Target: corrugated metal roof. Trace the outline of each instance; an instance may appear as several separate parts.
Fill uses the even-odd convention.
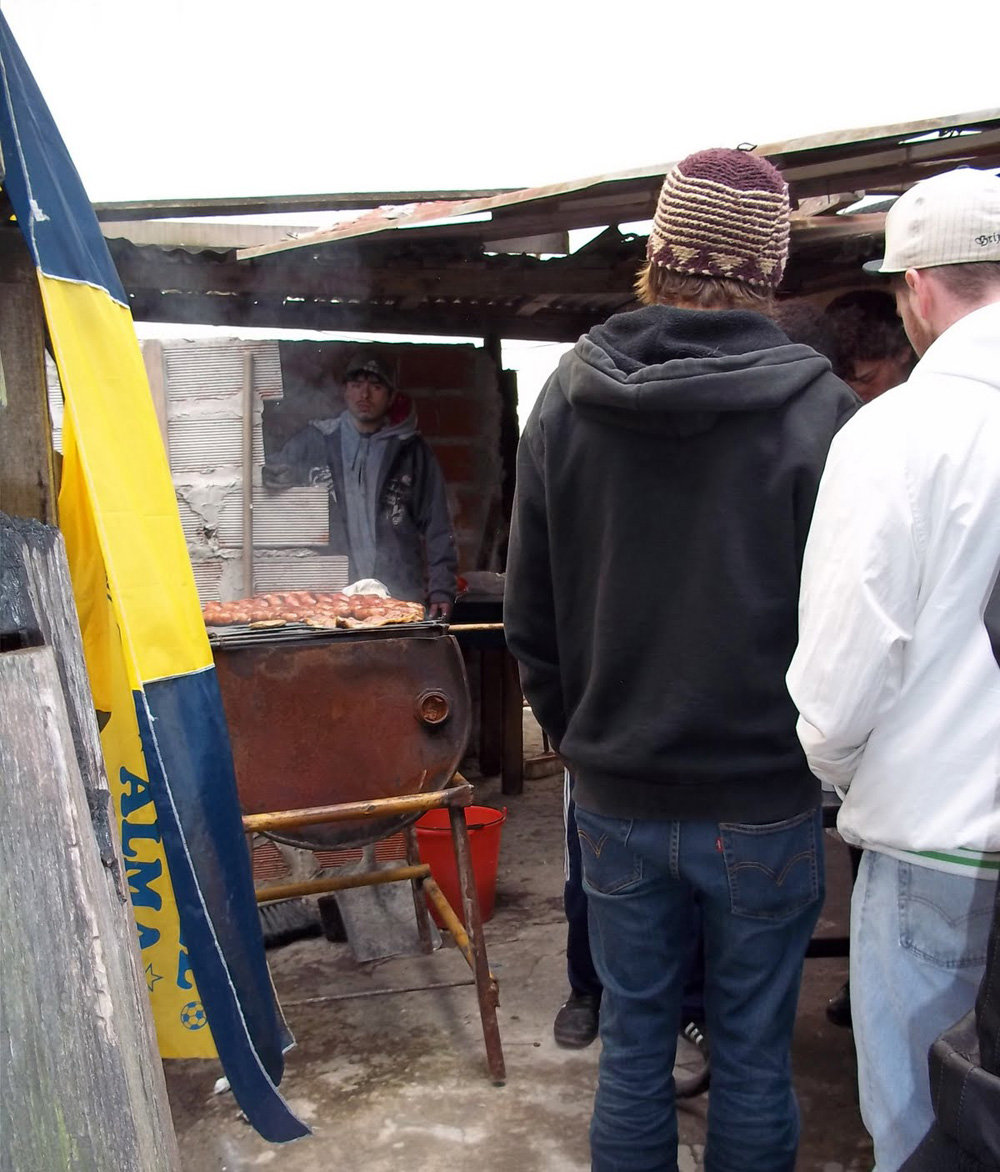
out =
[[[476,199],[407,200],[402,192],[393,206],[370,211],[286,247],[221,254],[135,246],[122,239],[109,242],[136,320],[300,330],[333,330],[572,341],[610,315],[634,305],[633,283],[644,254],[644,236],[618,228],[652,217],[665,165],[512,192],[477,194]],[[961,164],[1000,166],[1000,108],[864,130],[848,130],[756,148],[779,165],[789,182],[794,203],[790,256],[782,291],[787,296],[818,294],[856,282],[861,264],[877,254],[883,229],[883,216],[862,211],[840,214],[864,193],[897,194],[917,180]],[[608,230],[572,254],[540,259],[546,234],[604,225]],[[508,256],[496,241],[528,238],[535,244],[526,255]]]
[[[304,235],[297,240],[238,250],[240,260],[396,229],[427,226],[441,219],[463,218],[483,213],[528,206],[586,192],[602,194],[601,189],[621,188],[627,185],[656,188],[674,161],[656,166],[603,175],[468,200],[441,200],[382,206],[335,227]],[[865,154],[887,139],[900,142],[925,134],[996,120],[1000,115],[1000,107],[985,111],[854,130],[847,130],[755,147],[756,153],[783,161],[786,172],[793,156],[823,152],[840,153],[841,148],[853,146]],[[593,212],[600,211],[601,199],[590,200]],[[597,215],[593,223],[610,222]]]

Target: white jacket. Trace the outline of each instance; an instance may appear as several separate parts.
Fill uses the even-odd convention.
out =
[[[813,771],[844,797],[837,827],[846,840],[946,870],[996,877],[1000,853],[1000,674],[983,621],[983,611],[1000,567],[1000,302],[964,316],[931,345],[906,384],[887,392],[856,414],[834,439],[822,479],[805,555],[800,606],[800,642],[787,676],[788,689],[801,714],[797,730]]]

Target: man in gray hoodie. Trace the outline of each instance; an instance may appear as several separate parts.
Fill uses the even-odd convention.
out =
[[[372,577],[384,583],[393,597],[426,603],[430,617],[448,619],[455,597],[457,557],[442,473],[433,452],[417,430],[415,409],[400,397],[386,366],[371,352],[361,351],[352,356],[345,371],[344,392],[346,410],[335,418],[315,420],[293,436],[263,469],[263,484],[272,488],[325,480],[330,484],[330,552],[348,556],[351,581]]]

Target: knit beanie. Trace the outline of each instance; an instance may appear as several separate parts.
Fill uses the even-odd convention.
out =
[[[731,279],[771,289],[779,286],[787,258],[789,238],[789,191],[778,170],[768,161],[744,150],[711,149],[694,153],[675,165],[664,179],[647,248],[648,261],[677,273]]]

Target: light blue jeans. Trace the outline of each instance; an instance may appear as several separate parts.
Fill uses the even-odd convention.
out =
[[[883,853],[866,849],[852,894],[850,972],[853,1027],[858,1059],[859,1094],[862,1118],[873,1140],[877,1172],[896,1172],[924,1137],[933,1120],[928,1071],[928,1051],[933,1041],[972,1009],[984,968],[996,889],[993,881],[956,875],[901,861]]]

